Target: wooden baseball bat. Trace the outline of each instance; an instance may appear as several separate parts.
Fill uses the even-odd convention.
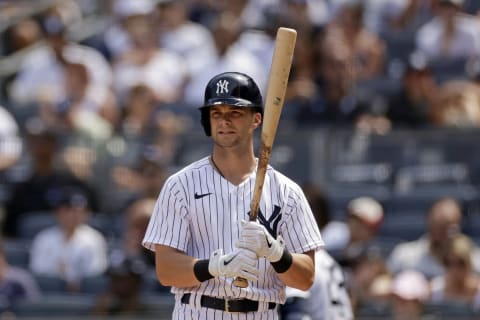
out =
[[[258,157],[258,161],[255,184],[251,202],[249,220],[254,221],[257,219],[262,191],[265,178],[266,172],[282,109],[293,57],[297,33],[295,29],[280,27],[277,31],[274,50],[269,77],[268,87],[264,104],[263,121],[261,135],[261,143]],[[247,280],[243,278],[237,277],[234,281],[235,286],[244,288],[249,286]]]

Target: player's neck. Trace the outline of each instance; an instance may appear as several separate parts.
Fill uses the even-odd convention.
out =
[[[241,155],[229,153],[218,152],[214,152],[210,158],[212,164],[215,169],[227,180],[233,184],[237,185],[241,183],[247,179],[255,170],[256,166],[256,160],[253,152],[249,154],[250,153],[241,154]]]

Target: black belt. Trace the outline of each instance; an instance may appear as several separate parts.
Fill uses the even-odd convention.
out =
[[[202,295],[200,301],[201,306],[203,307],[215,309],[230,312],[247,312],[258,311],[259,303],[260,302],[252,300],[246,299],[233,299],[229,300]],[[185,304],[189,304],[191,293],[186,293],[181,297],[181,302]],[[276,303],[270,302],[268,304],[268,309],[271,310],[276,307]]]

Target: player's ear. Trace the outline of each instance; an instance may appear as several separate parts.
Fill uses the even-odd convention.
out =
[[[253,123],[254,125],[254,129],[258,128],[261,124],[263,119],[262,114],[259,112],[255,112],[254,115],[254,119]]]

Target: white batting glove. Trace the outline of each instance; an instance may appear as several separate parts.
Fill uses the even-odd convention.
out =
[[[263,225],[255,221],[248,221],[241,220],[241,226],[240,237],[236,245],[237,247],[251,250],[255,252],[258,257],[264,257],[271,262],[276,262],[280,260],[283,254],[285,247],[284,239],[279,235],[276,240],[266,229]]]
[[[212,253],[209,262],[208,269],[211,275],[215,277],[221,276],[228,277],[241,277],[251,281],[255,281],[258,279],[259,271],[257,267],[256,268],[257,258],[255,252],[244,249],[238,249],[231,253],[223,255],[223,249],[218,249]]]

